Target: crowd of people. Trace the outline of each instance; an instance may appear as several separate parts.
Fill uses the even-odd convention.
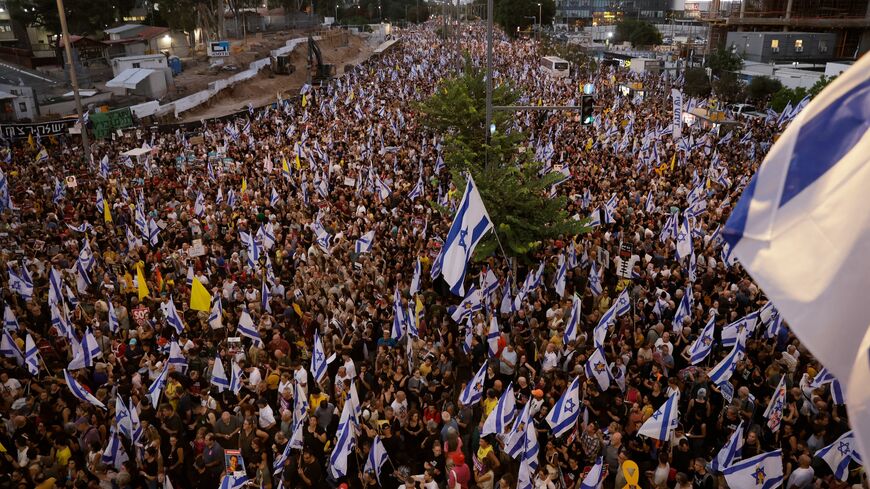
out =
[[[637,463],[640,487],[710,489],[727,485],[715,460],[737,430],[744,459],[781,448],[785,489],[862,487],[863,473],[856,462],[840,477],[816,454],[849,430],[844,407],[809,351],[793,336],[756,285],[730,256],[718,230],[784,124],[780,116],[744,122],[727,132],[685,125],[679,138],[673,135],[671,90],[682,82],[677,75],[640,75],[606,66],[581,66],[564,79],[551,79],[539,72],[540,46],[535,41],[499,39],[495,46],[496,83],[511,81],[526,101],[573,106],[584,83],[595,84],[596,123],[582,126],[570,112],[518,113],[514,128],[528,135],[528,147],[549,168],[567,168],[571,175],[554,190],[568,198],[568,214],[593,221],[589,232],[543,243],[523,259],[509,262],[500,254],[469,264],[466,284],[497,281],[468,320],[454,321],[452,308],[462,300],[429,274],[453,218],[463,192],[443,166],[441,136],[425,126],[417,105],[457,72],[458,43],[478,65],[485,51],[484,30],[478,24],[463,24],[457,44],[444,44],[433,24],[400,31],[398,47],[319,87],[304,87],[300,96],[185,131],[132,130],[92,144],[93,161],[83,158],[78,139],[17,141],[1,166],[8,186],[7,208],[0,216],[0,241],[10,280],[5,281],[0,406],[0,488],[215,488],[245,482],[263,488],[514,488],[522,477],[520,460],[508,453],[516,426],[482,436],[486,421],[510,387],[516,414],[526,409],[540,447],[530,485],[535,488],[579,489],[586,473],[600,465],[606,473],[603,488],[626,487],[625,463]],[[547,416],[575,379],[579,379],[582,414],[561,436],[555,436]],[[665,401],[675,398],[679,421],[662,441],[638,433]],[[480,401],[463,404],[460,394],[485,363]],[[724,379],[710,376],[737,341],[744,347]],[[587,364],[593,355],[604,355],[609,384],[605,389]],[[354,417],[352,449],[336,461],[336,448],[344,446],[348,411]],[[412,316],[416,332],[396,334],[395,311]],[[766,409],[782,383],[787,390],[774,424]],[[631,308],[598,326],[623,293]],[[366,470],[373,446],[384,449],[388,458]],[[619,89],[629,82],[643,82],[643,97]],[[685,228],[692,235],[691,256],[681,254]],[[151,148],[146,156],[127,158],[125,150]],[[710,346],[707,356],[696,362],[699,341]],[[686,99],[686,107],[710,102]]]

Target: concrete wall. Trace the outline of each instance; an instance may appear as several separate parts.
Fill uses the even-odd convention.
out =
[[[54,114],[59,115],[66,115],[74,113],[76,110],[75,101],[72,99],[50,104],[40,105],[40,111],[41,115],[50,115]],[[82,98],[82,105],[86,108],[89,104],[100,105],[107,104],[112,98],[112,93],[100,93],[90,97],[86,97]]]

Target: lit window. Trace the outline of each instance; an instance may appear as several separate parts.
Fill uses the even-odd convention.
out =
[[[803,50],[803,41],[800,39],[798,39],[794,41],[794,48],[795,52],[802,52]]]

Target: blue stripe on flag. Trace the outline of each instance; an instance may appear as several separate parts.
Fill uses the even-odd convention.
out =
[[[803,123],[796,138],[788,171],[779,204],[780,208],[813,183],[835,165],[858,143],[870,126],[870,77],[852,88],[831,103],[809,120]]]

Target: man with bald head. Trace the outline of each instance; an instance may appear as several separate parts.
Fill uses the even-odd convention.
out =
[[[788,489],[808,489],[813,487],[814,473],[814,469],[810,466],[811,462],[811,458],[806,454],[801,454],[798,460],[800,466],[792,472],[785,487]]]

